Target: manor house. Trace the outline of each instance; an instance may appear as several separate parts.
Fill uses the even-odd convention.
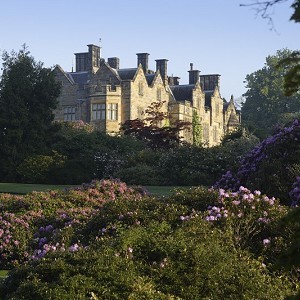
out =
[[[92,44],[88,46],[88,52],[75,53],[76,61],[76,71],[66,72],[58,64],[54,70],[57,81],[61,83],[61,93],[58,100],[58,105],[55,111],[55,120],[60,121],[71,121],[80,120],[93,124],[100,130],[112,134],[119,132],[120,125],[127,120],[140,119],[145,118],[145,110],[152,102],[163,101],[162,110],[169,114],[169,125],[179,120],[192,122],[196,114],[201,126],[201,141],[210,146],[219,144],[223,135],[238,127],[240,123],[240,115],[233,102],[233,96],[228,103],[221,97],[219,89],[220,85],[220,74],[200,75],[200,70],[194,70],[192,62],[189,67],[189,84],[179,84],[179,77],[167,75],[168,59],[156,59],[156,71],[148,69],[149,53],[137,53],[137,67],[129,68],[120,68],[120,60],[116,57],[111,57],[106,60],[100,57],[100,47]],[[193,143],[193,128],[182,133],[183,139],[188,142]]]

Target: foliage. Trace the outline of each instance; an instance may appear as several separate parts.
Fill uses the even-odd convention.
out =
[[[292,16],[291,15],[291,20],[295,21],[296,22],[300,22],[300,1],[298,0],[294,0],[294,2],[291,7],[295,10]]]
[[[252,199],[250,191],[243,190],[240,196],[220,194],[216,191],[199,188],[178,192],[169,198],[159,199],[136,193],[121,182],[107,180],[102,182],[97,181],[74,190],[63,193],[35,194],[28,197],[35,205],[25,209],[41,209],[43,216],[36,224],[33,244],[35,251],[27,263],[13,269],[0,288],[0,294],[3,299],[84,299],[88,298],[97,299],[221,299],[281,299],[290,294],[295,294],[296,290],[292,285],[288,276],[283,271],[273,272],[272,268],[263,264],[261,258],[254,257],[235,240],[232,228],[236,229],[243,224],[251,225],[251,221],[258,221],[260,216],[269,219],[269,223],[263,223],[261,230],[261,239],[268,233],[265,227],[284,212],[275,200],[263,198],[257,191]],[[207,218],[211,212],[204,207],[211,202],[222,204],[228,211],[228,218],[224,221]],[[251,246],[253,240],[245,230],[239,232],[241,238]],[[236,209],[241,209],[244,214],[245,220],[237,215]],[[254,201],[248,203],[245,194]],[[49,205],[48,214],[43,213]],[[67,209],[67,205],[72,205],[73,209]],[[239,198],[241,203],[234,204]],[[251,209],[251,205],[255,205],[255,209]],[[58,207],[64,205],[63,209]]]
[[[159,161],[159,167],[161,175],[167,185],[201,185],[210,186],[214,184],[226,170],[230,169],[235,170],[238,166],[241,159],[247,153],[258,143],[258,139],[251,135],[246,134],[241,137],[232,140],[224,141],[223,145],[210,148],[197,147],[193,146],[183,146],[163,152]]]
[[[267,56],[265,66],[261,69],[251,74],[246,76],[246,79],[248,91],[244,94],[246,101],[242,107],[242,112],[244,125],[252,131],[255,131],[255,134],[261,138],[264,138],[272,133],[275,126],[285,124],[280,124],[282,117],[299,111],[300,107],[300,94],[297,93],[288,97],[284,93],[284,76],[289,76],[289,70],[279,61],[288,61],[292,54],[290,50],[285,49],[277,52],[274,56]]]
[[[115,173],[116,177],[120,179],[128,184],[133,185],[131,184],[138,185],[148,185],[152,186],[159,185],[164,181],[163,178],[160,177],[160,173],[158,169],[154,166],[154,167],[150,165],[139,163],[141,164],[139,164],[135,166],[125,168],[121,168],[118,172]]]
[[[51,156],[40,155],[36,155],[31,157],[28,157],[18,166],[17,171],[22,177],[22,181],[27,183],[46,182],[47,175],[48,175],[51,168],[58,168],[64,164],[66,158],[55,151],[54,150]]]
[[[291,96],[297,92],[300,88],[300,51],[293,51],[289,56],[283,59],[279,62],[279,66],[283,66],[287,68],[288,68],[284,80],[284,87],[285,93],[287,96]],[[300,2],[298,3],[299,7],[299,15],[300,13]]]
[[[192,124],[193,136],[193,145],[197,146],[201,146],[202,142],[202,129],[199,117],[196,111],[194,111],[193,114]]]
[[[178,121],[170,126],[161,127],[162,121],[167,120],[167,115],[160,110],[164,104],[163,100],[160,102],[153,102],[145,111],[148,116],[143,120],[138,119],[132,120],[128,120],[123,123],[120,128],[124,135],[132,136],[136,138],[145,142],[149,148],[154,150],[161,149],[169,149],[178,146],[181,142],[180,131],[184,130],[189,128],[190,122]]]
[[[11,55],[4,51],[3,58],[3,71],[0,84],[0,103],[1,107],[0,114],[0,175],[0,179],[12,180],[16,179],[15,169],[23,160],[29,156],[46,152],[54,130],[56,128],[52,123],[54,117],[53,113],[53,109],[55,109],[59,92],[59,85],[55,81],[54,76],[51,70],[43,67],[42,63],[36,62],[25,47],[17,53],[12,51]]]
[[[216,186],[228,189],[237,190],[239,186],[243,185],[253,189],[258,189],[267,194],[280,198],[283,203],[290,203],[289,197],[289,193],[300,171],[300,146],[299,142],[300,138],[300,120],[295,120],[292,124],[279,130],[272,136],[264,140],[245,156],[236,172],[232,172],[228,171],[219,181]]]
[[[262,195],[260,191],[256,190],[253,193],[242,185],[237,192],[231,192],[220,189],[218,200],[214,206],[209,206],[208,208],[206,219],[219,227],[224,227],[231,232],[231,237],[236,248],[248,249],[258,257],[263,257],[264,252],[266,247],[269,247],[272,241],[273,248],[277,248],[274,245],[280,241],[281,231],[276,230],[276,222],[286,214],[287,209],[279,204],[279,201],[273,197],[271,198],[265,195]],[[271,260],[271,253],[269,253],[267,259]]]
[[[99,131],[91,131],[91,128],[85,124],[75,124],[71,126],[63,123],[61,129],[57,134],[55,142],[51,147],[56,151],[66,157],[65,163],[56,167],[51,169],[47,177],[47,183],[81,184],[83,182],[88,182],[95,178],[106,178],[113,177],[115,173],[126,164],[128,160],[138,152],[145,148],[144,144],[129,136],[110,136]]]

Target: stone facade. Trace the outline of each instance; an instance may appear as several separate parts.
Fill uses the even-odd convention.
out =
[[[189,77],[189,84],[179,85],[179,77],[167,76],[167,59],[156,59],[156,71],[148,70],[149,53],[137,53],[137,66],[133,68],[120,68],[120,60],[116,57],[112,57],[105,60],[100,57],[100,47],[93,45],[88,45],[88,52],[76,53],[76,72],[65,72],[58,64],[54,70],[57,81],[61,83],[61,91],[58,106],[55,112],[55,120],[60,121],[73,121],[80,120],[93,124],[100,130],[112,134],[118,133],[121,124],[130,119],[145,119],[145,109],[153,102],[163,101],[162,111],[168,113],[170,124],[179,120],[192,122],[196,113],[202,129],[201,139],[206,145],[211,146],[219,144],[222,136],[240,125],[240,116],[233,103],[233,98],[228,102],[221,98],[219,90],[220,75],[216,74],[208,75],[200,75],[200,71],[192,69],[194,64],[190,64]],[[192,144],[193,138],[193,129],[183,132],[183,139]]]

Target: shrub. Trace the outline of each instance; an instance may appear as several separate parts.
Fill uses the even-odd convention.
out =
[[[71,190],[29,194],[23,197],[19,206],[15,204],[18,199],[12,198],[14,205],[8,205],[5,197],[5,207],[18,210],[19,217],[30,216],[28,234],[22,227],[14,229],[13,225],[18,223],[11,212],[2,215],[3,223],[11,232],[12,240],[20,233],[24,236],[24,248],[18,257],[19,250],[10,246],[11,258],[19,260],[22,264],[12,270],[0,288],[0,298],[7,299],[141,299],[228,299],[283,299],[287,295],[296,293],[297,289],[293,284],[294,277],[290,277],[280,269],[274,271],[271,258],[278,256],[279,244],[275,242],[275,237],[285,237],[287,232],[278,236],[279,220],[287,211],[276,200],[262,195],[257,191],[253,193],[242,187],[238,193],[210,190],[200,187],[182,191],[177,191],[169,198],[155,198],[140,193],[117,180],[101,180],[82,185]],[[26,250],[30,259],[25,263],[22,255]]]
[[[23,177],[23,182],[30,183],[38,183],[47,182],[46,178],[51,168],[55,168],[60,167],[64,164],[66,158],[54,150],[51,156],[42,155],[38,155],[26,158],[17,169],[17,172]]]
[[[163,180],[160,176],[158,171],[156,167],[151,166],[143,164],[139,164],[133,167],[123,168],[114,174],[119,178],[128,184],[133,185],[160,185]]]
[[[183,225],[174,230],[165,222],[152,221],[146,227],[137,226],[121,231],[113,241],[102,239],[87,248],[71,253],[54,254],[45,259],[34,262],[13,271],[7,279],[3,287],[3,295],[12,299],[31,299],[35,297],[46,299],[58,298],[63,299],[73,298],[80,299],[93,295],[100,299],[137,299],[138,295],[151,295],[152,299],[197,299],[201,298],[222,299],[230,298],[235,299],[281,299],[291,291],[289,283],[283,279],[275,278],[269,275],[260,263],[250,258],[246,253],[234,250],[225,240],[221,232],[217,230],[212,231],[210,224],[199,217],[181,224]]]
[[[227,189],[237,190],[241,185],[253,189],[261,190],[264,193],[281,199],[282,203],[290,203],[289,197],[289,193],[300,171],[300,120],[295,120],[292,124],[280,130],[272,136],[264,140],[249,153],[245,156],[236,172],[228,172],[217,182],[215,186]]]

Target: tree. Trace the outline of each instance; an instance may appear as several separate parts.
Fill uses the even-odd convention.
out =
[[[0,83],[0,179],[15,180],[17,166],[27,157],[32,155],[39,154],[46,151],[47,145],[54,128],[52,122],[54,118],[53,111],[56,107],[57,101],[60,91],[60,86],[55,80],[52,70],[48,68],[44,68],[42,62],[36,62],[24,45],[22,49],[17,53],[12,50],[11,54],[4,52],[3,57],[3,71]]]
[[[272,133],[273,128],[277,125],[281,125],[290,119],[299,116],[300,104],[300,94],[296,93],[289,97],[284,94],[284,79],[290,68],[278,63],[289,57],[293,53],[289,50],[286,49],[277,51],[276,55],[266,57],[265,67],[251,74],[246,76],[246,79],[248,91],[244,95],[246,100],[242,107],[243,122],[250,130],[254,130],[257,136],[263,138]]]
[[[286,57],[278,63],[282,66],[284,66],[289,69],[286,74],[284,81],[284,90],[286,95],[290,96],[300,90],[300,51],[293,51]],[[250,4],[239,4],[242,6],[255,6],[256,8],[257,14],[260,14],[262,18],[269,20],[269,24],[271,24],[271,27],[274,28],[273,24],[273,20],[271,16],[270,10],[274,5],[282,3],[287,2],[287,0],[279,0],[261,1],[259,0],[255,2]],[[290,19],[292,21],[296,22],[300,22],[300,0],[294,0],[293,5],[292,3],[291,7],[294,11]]]
[[[286,2],[289,0],[272,0],[266,1],[256,0],[258,1],[248,4],[240,4],[240,6],[252,6],[256,7],[256,10],[257,14],[261,15],[262,18],[267,19],[272,26],[273,28],[273,20],[271,16],[271,12],[270,11],[274,5]],[[296,22],[300,22],[300,0],[294,0],[293,4],[291,6],[294,10],[294,11],[290,19],[291,20]]]
[[[163,121],[167,121],[168,117],[166,113],[161,112],[161,108],[165,102],[161,102],[155,102],[151,103],[149,107],[145,111],[148,116],[143,120],[138,119],[125,121],[121,126],[121,131],[126,135],[134,136],[136,138],[145,142],[147,146],[154,150],[161,149],[168,149],[178,145],[181,143],[180,131],[190,128],[191,122],[179,121],[176,122],[170,126],[161,126]]]

